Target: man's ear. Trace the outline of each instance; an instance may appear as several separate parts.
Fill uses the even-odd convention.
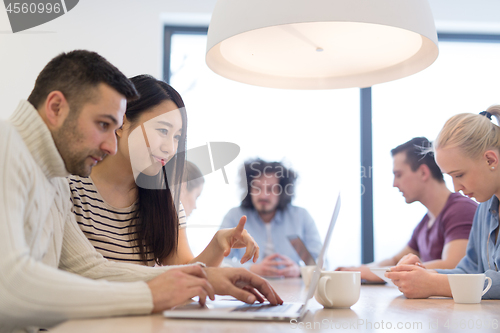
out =
[[[426,164],[421,164],[418,169],[418,172],[421,174],[422,180],[426,181],[427,180],[431,177],[432,177],[431,172],[429,168]]]
[[[61,91],[53,91],[48,94],[46,101],[45,101],[43,110],[40,110],[43,118],[49,128],[53,129],[62,126],[70,111],[69,109],[69,105],[64,95]]]

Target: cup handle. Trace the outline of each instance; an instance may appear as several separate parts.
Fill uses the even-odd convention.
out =
[[[490,277],[486,277],[484,278],[488,280],[488,283],[481,296],[482,296],[491,288],[492,284],[492,279]]]
[[[327,282],[331,279],[327,276],[323,276],[319,281],[318,288],[319,293],[321,297],[325,299],[328,303],[328,304],[332,304],[332,301],[330,300],[326,291],[326,286]]]

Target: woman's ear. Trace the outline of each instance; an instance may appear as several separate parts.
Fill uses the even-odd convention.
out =
[[[129,124],[126,115],[124,115],[123,120],[122,126],[118,129],[115,132],[117,136],[117,137],[121,138],[123,134],[123,131],[124,127],[129,126]]]
[[[117,137],[121,138],[123,134],[123,125],[115,131]]]
[[[499,162],[499,156],[498,151],[494,150],[489,150],[484,153],[484,157],[489,168],[493,170],[497,169]]]

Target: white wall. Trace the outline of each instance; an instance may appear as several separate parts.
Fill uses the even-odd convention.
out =
[[[81,0],[77,6],[66,14],[52,21],[24,32],[12,34],[5,7],[0,3],[0,100],[2,104],[0,108],[0,118],[8,117],[21,99],[26,99],[31,91],[37,75],[48,61],[62,51],[69,51],[75,49],[89,49],[101,54],[128,76],[147,73],[161,78],[163,53],[162,44],[163,33],[161,20],[162,13],[211,13],[215,4],[214,0]]]
[[[160,77],[162,72],[162,22],[166,12],[170,18],[176,17],[177,13],[202,13],[210,15],[217,0],[81,0],[76,7],[65,15],[45,24],[20,33],[12,34],[4,6],[0,4],[0,100],[3,104],[0,108],[0,118],[7,118],[20,100],[28,97],[38,73],[48,61],[60,52],[81,48],[97,51],[118,67],[128,76],[145,73]],[[500,0],[430,0],[431,5],[438,27],[445,30],[494,31],[500,32],[500,24],[498,16],[500,12]]]

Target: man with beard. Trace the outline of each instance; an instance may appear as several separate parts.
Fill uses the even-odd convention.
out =
[[[67,319],[142,314],[166,310],[199,296],[199,303],[204,304],[207,296],[213,299],[215,293],[230,294],[251,304],[256,300],[264,301],[255,288],[273,304],[283,303],[265,280],[243,269],[202,268],[203,264],[156,268],[108,261],[97,252],[79,228],[71,211],[69,187],[65,177],[72,174],[88,177],[93,166],[107,155],[116,153],[117,145],[115,131],[122,125],[127,101],[138,97],[135,87],[119,70],[96,53],[80,50],[59,55],[50,61],[41,72],[27,101],[21,101],[8,121],[0,121],[0,332],[38,332],[38,327],[50,327]]]
[[[289,241],[288,236],[298,236],[302,241],[315,260],[316,260],[322,245],[318,231],[310,214],[303,208],[293,206],[291,202],[295,193],[294,187],[297,176],[295,172],[278,162],[267,162],[260,159],[256,159],[245,162],[246,181],[242,182],[248,187],[248,193],[241,205],[230,210],[223,219],[221,228],[232,228],[237,225],[242,215],[247,215],[247,221],[245,227],[259,245],[261,254],[257,263],[247,263],[242,265],[251,271],[262,276],[271,276],[298,277],[300,273],[299,263],[301,259],[294,249]],[[224,262],[235,267],[245,253],[239,249],[233,249]]]

